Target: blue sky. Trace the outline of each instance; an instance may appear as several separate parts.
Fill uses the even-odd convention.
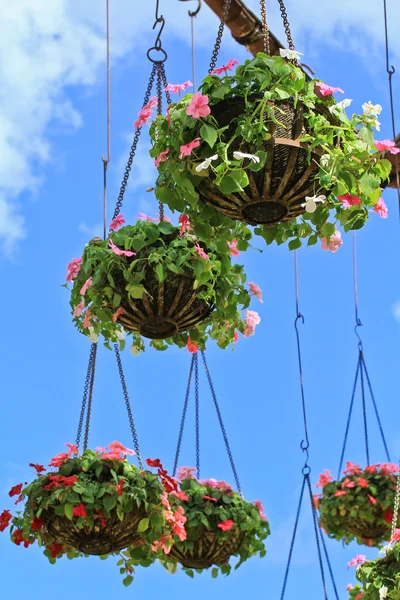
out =
[[[66,264],[102,226],[102,156],[105,152],[104,12],[99,2],[75,3],[64,0],[36,2],[34,11],[27,0],[19,0],[11,6],[1,0],[8,25],[7,60],[1,51],[0,68],[6,92],[1,100],[0,228],[2,293],[2,416],[0,423],[0,508],[11,508],[7,490],[32,476],[29,462],[44,463],[75,437],[89,349],[89,342],[74,330],[69,314],[68,293],[62,286]],[[264,251],[241,254],[250,279],[263,289],[264,304],[255,306],[263,319],[254,337],[239,342],[233,353],[210,345],[207,356],[246,499],[264,501],[272,531],[264,560],[251,559],[229,578],[214,580],[206,572],[193,581],[182,574],[171,576],[157,566],[138,572],[133,586],[125,591],[112,558],[102,563],[97,558],[49,565],[38,548],[22,549],[10,544],[6,533],[0,536],[0,555],[2,566],[1,597],[41,599],[45,590],[53,590],[59,600],[134,595],[145,597],[187,595],[196,600],[211,592],[234,600],[247,596],[279,597],[301,484],[303,459],[299,444],[303,437],[294,328],[295,314],[293,256],[286,248],[264,247],[261,239],[254,244]],[[319,246],[299,251],[300,309],[306,318],[301,330],[305,387],[309,421],[310,461],[314,483],[321,469],[337,470],[357,358],[352,281],[352,238],[349,234],[337,254],[322,252]],[[326,83],[343,88],[357,111],[365,100],[383,104],[381,139],[391,137],[380,3],[336,2],[304,0],[303,9],[288,1],[288,12],[298,50]],[[358,235],[360,313],[365,356],[393,460],[400,458],[400,435],[397,421],[400,300],[398,256],[399,223],[396,192],[384,192],[390,218],[386,221],[375,215]],[[160,457],[169,469],[172,465],[190,360],[188,352],[171,349],[165,354],[149,350],[136,358],[124,352],[123,361],[143,456]],[[153,2],[134,11],[119,0],[112,1],[112,158],[109,170],[109,215],[117,195],[132,134],[132,123],[141,104],[150,68],[144,53],[153,41]],[[131,440],[114,356],[101,346],[98,355],[91,436],[92,446],[104,445],[116,438],[129,446]],[[301,600],[322,593],[309,506],[304,506],[286,597]],[[173,84],[191,78],[188,5],[172,0],[160,1],[167,21],[164,42],[169,54],[166,73]],[[202,475],[233,480],[202,369],[200,374]],[[154,180],[153,164],[147,154],[148,140],[144,134],[122,211],[129,222],[141,211],[156,215],[156,201],[145,190]],[[217,23],[205,5],[196,23],[198,77],[206,72]],[[354,576],[347,571],[347,561],[364,549],[327,540],[341,599],[347,597],[345,588]],[[365,463],[359,394],[346,459]],[[394,0],[388,2],[394,63],[400,73],[400,47],[395,26],[400,10]],[[190,412],[182,452],[182,464],[194,465],[194,415]],[[244,59],[247,53],[226,34],[218,63],[230,58]],[[385,459],[369,405],[371,452],[373,462]],[[276,6],[270,7],[272,29],[283,39]],[[393,79],[398,106],[400,84],[397,72]]]

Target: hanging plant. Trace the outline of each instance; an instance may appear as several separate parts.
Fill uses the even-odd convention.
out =
[[[25,500],[25,508],[14,516],[7,510],[0,515],[0,531],[4,531],[10,524],[11,541],[26,548],[35,543],[44,548],[44,554],[52,564],[65,555],[70,559],[81,557],[88,554],[101,556],[116,555],[120,557],[118,564],[125,577],[124,584],[128,585],[132,580],[133,567],[137,565],[148,566],[157,558],[150,546],[162,535],[169,532],[169,526],[164,517],[164,507],[160,501],[164,489],[158,477],[147,470],[143,471],[130,464],[126,458],[127,454],[132,455],[134,451],[124,447],[118,442],[113,442],[106,448],[99,448],[95,451],[87,450],[77,457],[77,447],[68,443],[69,450],[52,458],[49,466],[56,470],[47,470],[43,465],[31,464],[38,476],[29,484],[24,487],[22,483],[10,489],[10,497],[18,496],[16,505]],[[120,551],[130,547],[135,549],[134,559],[126,552]]]
[[[269,524],[260,501],[256,501],[254,504],[247,502],[225,482],[212,479],[199,481],[193,475],[196,469],[183,466],[177,473],[180,484],[172,493],[171,503],[176,503],[184,516],[184,535],[174,535],[172,539],[163,541],[160,545],[159,559],[169,571],[175,572],[178,564],[192,577],[194,569],[198,571],[214,566],[212,573],[213,577],[218,576],[218,568],[224,574],[230,574],[231,568],[228,561],[233,556],[237,556],[239,560],[235,568],[237,568],[249,558],[256,555],[265,556],[266,552],[264,541],[270,533]],[[158,461],[147,461],[152,466],[159,466]]]
[[[322,488],[322,495],[314,495],[314,503],[320,514],[320,524],[329,536],[348,544],[354,540],[361,544],[378,547],[389,539],[393,514],[392,509],[395,494],[396,482],[395,475],[398,471],[397,465],[390,463],[379,464],[367,466],[363,471],[358,465],[348,462],[343,478],[335,482],[329,472],[325,471],[320,477],[317,487]]]
[[[360,555],[349,562],[349,566],[357,565],[356,577],[359,582],[353,587],[350,583],[347,588],[351,600],[390,600],[398,600],[400,596],[400,544],[398,543],[400,539],[400,529],[397,529],[394,536],[392,543],[382,549],[383,556],[373,561],[365,561],[366,556]]]
[[[180,229],[167,222],[138,221],[134,226],[125,226],[111,234],[106,241],[96,237],[86,245],[82,258],[72,260],[68,266],[67,281],[73,281],[70,301],[76,327],[96,342],[100,333],[104,336],[106,343],[120,341],[123,347],[125,331],[133,336],[131,349],[135,354],[144,349],[143,337],[151,338],[151,346],[159,350],[165,350],[168,344],[183,347],[189,344],[191,351],[203,346],[209,337],[218,341],[218,345],[224,348],[237,338],[237,329],[247,336],[252,334],[260,318],[256,312],[248,310],[243,320],[240,310],[249,307],[250,295],[244,286],[245,276],[242,265],[232,265],[230,257],[231,245],[223,238],[214,238],[205,245],[196,239],[187,218],[183,214]],[[114,229],[124,222],[121,215]],[[260,297],[260,292],[251,291]]]
[[[336,104],[331,93],[343,90],[328,86],[317,80],[308,81],[302,69],[280,57],[260,53],[231,72],[237,61],[231,60],[205,78],[198,93],[187,95],[169,107],[167,117],[157,116],[150,129],[153,145],[150,153],[155,159],[159,172],[155,195],[172,209],[187,213],[193,223],[195,233],[207,221],[210,206],[228,218],[259,226],[254,230],[270,244],[275,240],[280,245],[288,240],[290,249],[298,249],[306,239],[309,246],[321,239],[324,249],[337,250],[342,242],[337,226],[342,225],[346,231],[363,227],[371,210],[387,217],[387,209],[381,197],[381,185],[389,176],[391,165],[381,155],[390,142],[374,142],[373,127],[379,128],[378,116],[381,111],[380,105],[363,104],[363,115],[346,116],[345,109],[351,101],[346,99]],[[390,146],[392,152],[398,151]]]

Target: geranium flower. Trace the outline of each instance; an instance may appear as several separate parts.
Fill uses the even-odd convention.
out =
[[[360,487],[365,488],[369,487],[369,485],[366,479],[362,477],[358,477],[360,478],[357,478],[357,482]]]
[[[223,491],[228,492],[232,491],[232,489],[231,485],[226,482],[222,480],[216,482],[215,488],[220,490]]]
[[[346,462],[346,469],[344,472],[345,475],[355,474],[359,474],[361,473],[361,469],[359,465],[356,465],[351,462]]]
[[[85,295],[88,288],[92,286],[92,276],[85,281],[85,282],[80,291],[80,293],[83,297]]]
[[[169,554],[171,550],[171,545],[166,545],[168,544],[166,543],[173,539],[171,535],[161,536],[160,540],[155,541],[152,545],[151,548],[153,552],[157,552],[157,551],[160,547],[165,554]]]
[[[218,502],[217,501],[217,499],[209,496],[208,495],[204,495],[203,498],[204,499],[210,501]]]
[[[197,242],[195,245],[195,247],[199,256],[205,260],[209,259],[209,257]]]
[[[145,221],[155,223],[157,223],[157,219],[154,218],[146,215],[143,213],[139,213],[136,218]]]
[[[345,91],[338,87],[333,87],[325,84],[321,82],[316,82],[315,86],[319,89],[318,90],[322,96],[328,96],[338,92],[343,93]]]
[[[81,257],[79,258],[75,258],[70,261],[67,266],[67,272],[66,281],[69,282],[75,279],[77,276],[79,272],[81,263],[82,263],[82,259]]]
[[[323,203],[327,200],[325,195],[319,195],[317,196],[315,195],[311,197],[307,196],[305,198],[306,202],[300,205],[305,209],[305,211],[309,213],[313,213],[316,211],[317,207],[317,203]]]
[[[169,152],[169,147],[167,147],[166,150],[162,151],[155,160],[154,163],[156,167],[160,167],[159,166],[161,162],[165,162],[167,160],[167,156]]]
[[[246,158],[257,164],[260,163],[260,159],[258,156],[251,154],[243,153],[239,151],[234,151],[233,154],[234,159],[238,160],[242,160]]]
[[[369,102],[362,105],[363,111],[365,116],[369,117],[373,116],[377,116],[381,113],[382,109],[382,106],[378,104],[374,105],[373,105],[371,101],[367,101]]]
[[[352,104],[352,99],[345,99],[341,101],[330,107],[329,106],[329,111],[332,113],[337,110],[339,111],[343,111]]]
[[[63,548],[62,544],[59,544],[55,542],[53,542],[47,546],[47,550],[49,550],[51,554],[52,558],[57,558],[58,555],[62,552]]]
[[[9,492],[9,496],[12,497],[16,495],[20,495],[23,485],[21,482],[19,485],[13,486]]]
[[[262,297],[262,293],[261,289],[256,283],[250,282],[248,284],[250,291],[251,294],[257,297],[258,300],[262,303],[263,303]]]
[[[195,342],[190,339],[190,336],[188,339],[187,346],[187,350],[191,353],[197,353],[197,352],[199,348]]]
[[[77,454],[78,452],[77,446],[67,443],[65,444],[68,448],[69,446],[69,451],[65,453],[61,453],[52,458],[51,457],[51,461],[48,466],[55,467],[59,467],[73,454]]]
[[[345,208],[347,208],[353,205],[360,205],[361,201],[360,197],[349,194],[351,193],[347,193],[341,196],[338,196],[338,200],[340,200]]]
[[[261,520],[267,520],[267,516],[266,516],[264,508],[262,503],[261,500],[255,500],[254,503],[254,505],[258,508],[260,515]]]
[[[300,60],[300,56],[302,56],[305,54],[295,51],[296,50],[284,49],[280,48],[279,52],[281,57],[286,58],[290,60]]]
[[[125,224],[125,220],[123,215],[122,214],[118,215],[111,221],[109,229],[114,231],[118,229],[120,227]]]
[[[237,248],[237,240],[232,240],[232,242],[227,242],[228,246],[230,250],[230,256],[237,256],[241,253],[240,252]]]
[[[139,117],[134,123],[134,127],[135,131],[140,128],[143,124],[148,123],[152,115],[152,110],[149,106],[145,106],[139,111],[138,116]]]
[[[170,495],[174,496],[183,501],[188,501],[189,498],[187,494],[186,494],[182,491],[172,491]]]
[[[179,233],[181,237],[185,232],[187,232],[192,231],[192,227],[190,225],[189,218],[186,214],[182,214],[179,218],[179,222],[181,225],[180,231]]]
[[[201,94],[201,92],[196,92],[198,93],[194,94],[189,105],[186,110],[186,114],[191,116],[195,119],[208,116],[210,114],[211,110],[208,104],[209,101],[208,96]]]
[[[122,250],[119,248],[110,240],[109,242],[109,246],[116,255],[120,256],[122,255],[127,257],[131,257],[136,255],[136,253],[131,251],[126,250]]]
[[[185,82],[180,84],[171,84],[169,83],[166,87],[164,91],[169,91],[172,93],[179,93],[185,91],[188,87],[192,87],[194,85],[189,80]]]
[[[330,237],[330,238],[328,243],[327,238],[323,237],[321,239],[322,250],[329,250],[333,252],[336,252],[343,244],[343,240],[342,240],[340,231],[336,229],[334,234]]]
[[[348,568],[351,566],[356,566],[360,565],[364,563],[366,559],[366,556],[360,554],[358,555],[348,562]]]
[[[35,531],[41,529],[43,525],[43,521],[39,518],[32,518],[30,525],[31,529]]]
[[[188,467],[179,467],[177,470],[177,478],[181,481],[185,479],[195,479],[194,473],[197,473],[197,469],[196,468]]]
[[[115,312],[112,317],[112,321],[114,324],[123,313],[124,315],[124,310],[122,307],[118,307],[118,308]]]
[[[181,145],[180,148],[180,153],[179,157],[181,160],[183,156],[190,156],[192,151],[200,145],[200,137],[196,138],[187,144]]]
[[[347,494],[347,491],[343,490],[336,490],[334,494],[335,497],[338,497],[343,496]]]
[[[93,319],[93,315],[91,313],[90,309],[87,309],[84,315],[83,323],[83,327],[87,329],[89,329],[90,328],[92,319]]]
[[[260,323],[261,319],[257,312],[253,311],[247,310],[246,315],[244,319],[244,322],[246,326],[244,330],[243,334],[245,337],[249,337],[255,333],[255,327]]]
[[[200,480],[200,484],[204,486],[205,487],[217,488],[217,485],[218,483],[216,479],[211,478],[211,479],[204,480]]]
[[[214,161],[218,159],[218,154],[214,154],[216,155],[211,156],[203,161],[203,162],[196,166],[195,170],[196,172],[200,172],[204,170],[208,169],[212,161]]]
[[[375,205],[374,208],[374,212],[379,214],[381,218],[385,218],[385,220],[388,216],[388,209],[382,197],[381,197]]]
[[[73,507],[73,516],[80,517],[86,517],[87,515],[84,504],[80,503],[82,504],[76,505],[78,506]]]
[[[39,474],[47,470],[46,469],[44,466],[37,464],[31,463],[28,465],[34,468],[35,468],[37,474]]]
[[[223,65],[222,67],[214,69],[214,70],[210,72],[210,75],[220,75],[223,73],[227,74],[228,71],[232,71],[233,67],[238,64],[240,62],[236,60],[231,58],[226,65]]]
[[[375,141],[374,143],[377,150],[381,152],[387,151],[394,155],[398,154],[400,152],[400,148],[397,148],[395,142],[387,139],[386,140],[380,141]]]
[[[228,519],[218,524],[218,526],[222,531],[226,531],[230,530],[233,526],[234,525],[234,521],[230,519]]]
[[[325,469],[323,473],[320,474],[318,482],[316,485],[317,488],[322,488],[326,486],[329,482],[333,480],[333,478],[329,470]]]

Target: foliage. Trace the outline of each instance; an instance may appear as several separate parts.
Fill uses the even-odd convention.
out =
[[[384,556],[373,561],[368,561],[358,567],[356,574],[357,579],[360,583],[349,589],[351,600],[361,599],[368,600],[399,600],[400,596],[400,544],[398,542],[385,548]]]
[[[214,211],[199,200],[198,188],[204,177],[210,177],[222,194],[245,191],[249,184],[248,171],[262,170],[266,160],[265,141],[272,136],[268,131],[268,124],[272,121],[278,124],[282,101],[296,106],[301,101],[304,109],[305,133],[301,140],[308,145],[309,161],[313,160],[311,152],[316,147],[322,154],[315,182],[315,195],[327,194],[326,202],[318,204],[315,212],[305,212],[300,218],[271,227],[259,227],[254,230],[269,244],[275,241],[279,244],[289,241],[289,249],[299,248],[307,239],[308,246],[317,243],[318,238],[330,238],[335,232],[336,223],[342,225],[345,231],[362,228],[368,219],[370,209],[376,206],[380,196],[382,180],[387,180],[391,167],[390,162],[382,159],[374,144],[373,126],[379,126],[374,113],[354,114],[348,119],[341,104],[336,104],[331,96],[324,97],[315,86],[320,82],[307,80],[303,71],[279,56],[270,57],[260,52],[255,58],[246,61],[231,75],[226,68],[224,76],[208,75],[200,86],[201,93],[207,96],[211,114],[198,118],[186,113],[194,95],[188,94],[175,104],[170,105],[167,117],[157,116],[150,129],[153,145],[150,153],[155,159],[168,148],[168,153],[158,165],[159,174],[156,186],[156,196],[171,208],[188,214],[200,239],[207,240],[203,230]],[[213,108],[221,102],[229,102],[242,97],[244,105],[242,113],[231,118],[229,125],[221,126],[213,113]],[[250,143],[257,161],[234,157],[231,147],[234,141],[236,151]],[[360,203],[346,206],[337,198],[348,194],[358,198]],[[198,139],[199,143],[188,156],[182,156],[182,147]],[[233,222],[221,214],[215,219],[229,229]]]

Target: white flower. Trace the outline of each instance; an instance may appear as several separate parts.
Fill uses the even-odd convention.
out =
[[[195,170],[197,171],[195,172],[200,172],[206,169],[208,169],[212,161],[216,160],[218,158],[218,154],[216,154],[204,160],[203,162],[196,166]]]
[[[284,49],[280,48],[282,49],[279,50],[281,57],[286,58],[290,60],[300,60],[300,56],[303,56],[303,53],[298,52],[294,50]]]
[[[377,116],[381,113],[382,109],[382,106],[378,104],[374,105],[372,105],[371,101],[368,101],[368,103],[364,103],[362,106],[364,113],[364,115],[368,117],[373,116]]]
[[[87,336],[89,340],[93,343],[97,343],[98,341],[99,335],[95,333],[94,329],[91,325],[88,329],[89,329],[90,334]]]
[[[134,345],[133,343],[130,348],[130,350],[134,356],[138,356],[140,353],[140,349],[135,346]]]
[[[316,211],[318,202],[324,203],[326,199],[326,195],[322,195],[316,196],[315,195],[312,197],[306,196],[305,198],[306,202],[301,205],[301,206],[305,208],[306,212],[310,213],[314,213]]]
[[[320,162],[321,166],[326,167],[329,165],[331,158],[329,154],[323,154],[320,158]]]
[[[329,108],[330,112],[333,113],[333,111],[337,110],[341,110],[342,111],[349,106],[352,102],[352,100],[350,99],[345,99],[340,102]]]
[[[115,331],[118,340],[121,341],[125,339],[125,331],[123,329],[119,329]]]
[[[238,151],[234,151],[233,154],[234,159],[240,160],[246,158],[250,160],[254,163],[258,163],[260,162],[260,158],[258,156],[250,154],[243,153]]]
[[[391,544],[389,544],[385,546],[380,549],[378,553],[381,554],[386,555],[386,554],[391,548]]]
[[[382,586],[379,590],[379,594],[380,600],[384,600],[386,597],[388,592],[388,588],[386,586]]]

